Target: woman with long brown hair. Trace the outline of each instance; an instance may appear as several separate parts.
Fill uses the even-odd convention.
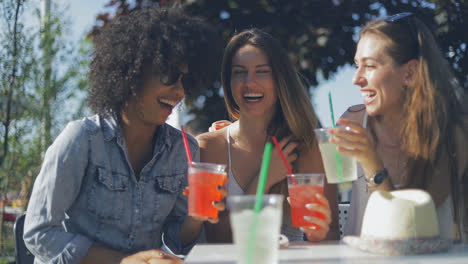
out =
[[[200,161],[228,164],[229,181],[227,187],[229,195],[255,194],[264,146],[272,136],[276,136],[294,172],[324,172],[321,156],[313,131],[319,124],[311,104],[309,96],[287,54],[276,39],[267,33],[256,28],[242,32],[231,38],[225,50],[222,67],[222,81],[225,101],[230,115],[236,121],[224,128],[200,135],[198,139],[200,146]],[[324,195],[318,199],[322,204],[313,209],[325,215],[325,219],[311,217],[311,222],[316,224],[321,228],[296,228],[291,225],[290,209],[287,201],[284,202],[282,233],[292,240],[303,240],[303,231],[309,240],[338,239],[337,208],[337,186],[325,184]],[[288,172],[282,163],[278,152],[273,150],[265,192],[288,195],[286,176]],[[232,240],[227,212],[220,214],[219,224],[205,224],[208,242],[227,242]]]
[[[338,150],[344,154],[356,157],[360,165],[360,173],[357,181],[353,183],[351,206],[345,234],[359,235],[365,206],[371,192],[375,190],[389,190],[407,188],[419,188],[429,191],[437,207],[441,237],[467,240],[467,224],[463,225],[467,210],[466,187],[468,170],[467,109],[465,105],[468,100],[465,92],[458,84],[437,45],[435,38],[427,26],[411,13],[403,13],[370,22],[361,30],[355,58],[356,68],[353,83],[359,87],[364,98],[364,105],[352,106],[337,123],[352,129],[338,128],[329,130],[337,136],[330,141],[338,145]]]

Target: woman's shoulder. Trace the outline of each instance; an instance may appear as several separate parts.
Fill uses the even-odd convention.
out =
[[[68,122],[64,128],[54,140],[50,147],[49,146],[48,152],[59,153],[69,151],[72,149],[85,149],[90,139],[96,134],[99,129],[99,125],[93,119],[94,117],[86,117],[79,120],[75,120]]]
[[[354,105],[350,107],[345,111],[341,117],[342,118],[349,119],[355,121],[362,122],[366,112],[366,108],[364,104],[360,104],[358,105]]]
[[[225,145],[227,141],[226,140],[226,132],[227,128],[222,128],[222,129],[210,132],[203,133],[197,136],[196,138],[200,146],[200,148],[211,149],[215,149]]]
[[[62,136],[73,137],[79,137],[87,135],[96,133],[99,129],[99,118],[96,114],[95,116],[85,117],[79,120],[75,120],[68,122],[64,129],[62,130],[61,134]]]
[[[208,132],[201,134],[196,137],[200,147],[200,161],[205,162],[210,162],[214,163],[225,164],[226,162],[227,143],[226,136],[226,128],[225,128],[211,132]]]

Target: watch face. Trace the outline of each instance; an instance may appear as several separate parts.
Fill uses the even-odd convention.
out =
[[[380,184],[384,181],[387,176],[386,170],[379,172],[374,176],[374,180],[375,184]]]

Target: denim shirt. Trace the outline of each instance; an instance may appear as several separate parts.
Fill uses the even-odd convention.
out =
[[[179,236],[181,225],[187,213],[187,199],[182,193],[187,184],[187,170],[188,166],[180,131],[167,124],[160,125],[156,132],[152,159],[142,168],[138,182],[129,162],[127,147],[123,135],[115,118],[96,115],[82,120],[70,122],[49,148],[46,153],[41,170],[35,182],[27,210],[24,231],[24,238],[26,245],[35,256],[35,263],[79,263],[93,244],[126,253],[135,253],[139,251],[161,247],[165,243],[173,252],[185,254],[194,244],[202,240],[202,232],[193,244],[182,247]],[[199,160],[199,148],[195,139],[188,135],[190,147],[194,160]]]

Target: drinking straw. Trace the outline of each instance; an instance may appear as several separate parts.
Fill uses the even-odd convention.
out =
[[[258,213],[260,212],[262,205],[265,188],[268,172],[272,149],[272,145],[269,141],[265,145],[264,153],[259,177],[258,186],[257,184],[256,199],[254,209],[255,212]]]
[[[181,125],[182,136],[184,145],[187,158],[187,159],[189,163],[191,167],[192,165],[192,158],[188,142],[187,137],[185,132],[184,127],[185,126]]]
[[[272,145],[269,141],[265,145],[265,147],[259,177],[256,194],[256,197],[254,207],[254,213],[250,230],[248,243],[247,260],[247,264],[252,264],[252,260],[254,247],[255,243],[258,223],[258,215],[262,207],[265,188],[268,172],[272,149]]]
[[[272,139],[275,145],[276,149],[277,149],[284,164],[284,165],[288,171],[289,175],[290,175],[294,185],[298,183],[297,182],[294,176],[291,168],[288,163],[280,146],[279,145],[279,144],[276,137],[274,136],[273,135]]]
[[[341,182],[343,181],[343,173],[341,157],[340,153],[336,150],[335,151],[335,157],[338,175],[338,179],[340,183]],[[332,100],[331,91],[328,92],[329,102],[329,106],[331,115],[332,123],[332,127],[335,128],[335,122],[333,109],[333,105]]]

